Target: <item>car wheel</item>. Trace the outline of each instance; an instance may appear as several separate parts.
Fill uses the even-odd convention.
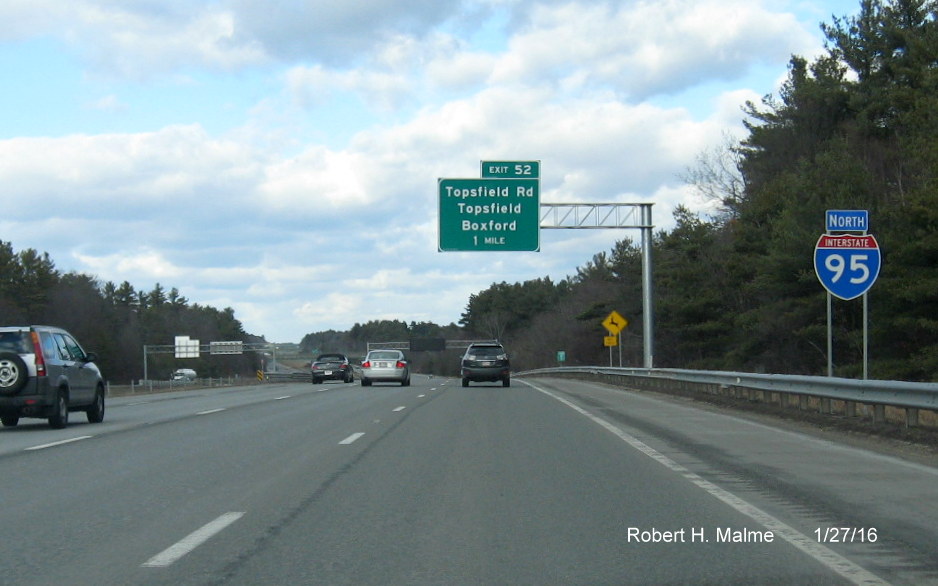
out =
[[[28,370],[25,362],[18,354],[10,352],[4,352],[0,354],[0,394],[14,394],[24,387],[28,379]]]
[[[19,416],[14,414],[8,415],[0,415],[0,422],[2,422],[2,425],[6,427],[14,427],[18,425],[19,420]]]
[[[363,378],[362,380],[361,378],[361,385],[364,386],[370,386],[372,385],[372,381]]]
[[[86,412],[89,423],[101,423],[104,418],[105,408],[104,389],[99,386],[96,390],[94,401],[92,405]]]
[[[462,387],[468,387],[469,385],[469,379],[465,378],[463,378],[462,381]]]
[[[344,382],[346,383],[350,383],[354,382],[354,376],[352,373],[348,373]]]
[[[409,377],[407,378],[402,380],[401,382],[401,386],[408,386],[410,385],[410,381]]]
[[[506,377],[502,379],[503,388],[504,387],[510,387],[510,377]]]
[[[56,394],[53,408],[54,410],[52,414],[48,419],[50,427],[57,429],[67,428],[69,415],[67,397],[65,393],[62,389],[59,389]]]
[[[316,385],[317,384],[322,384],[322,379],[319,379],[315,377],[313,377],[312,382],[312,384]]]

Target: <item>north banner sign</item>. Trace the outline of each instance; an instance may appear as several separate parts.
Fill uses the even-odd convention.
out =
[[[861,296],[868,291],[878,276],[881,264],[881,255],[878,243],[872,235],[825,235],[820,236],[815,248],[814,263],[817,276],[824,287],[834,296],[844,300],[851,300]]]
[[[869,214],[868,210],[828,210],[825,214],[826,231],[830,232],[860,232],[865,233],[869,231]]]

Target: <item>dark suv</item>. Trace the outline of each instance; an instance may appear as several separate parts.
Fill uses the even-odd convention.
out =
[[[351,383],[354,379],[353,368],[348,357],[343,354],[321,354],[311,365],[312,384],[317,384],[321,383],[325,380],[340,380],[346,383]]]
[[[70,411],[85,411],[89,422],[96,423],[103,421],[105,409],[105,385],[101,374],[94,362],[97,358],[94,353],[86,353],[74,338],[65,330],[48,326],[0,326],[0,420],[5,427],[17,426],[21,417],[47,418],[52,428],[63,428],[67,426]]]
[[[469,382],[486,381],[501,381],[504,387],[510,387],[510,364],[508,354],[500,343],[475,343],[468,347],[461,361],[462,387],[469,387]]]

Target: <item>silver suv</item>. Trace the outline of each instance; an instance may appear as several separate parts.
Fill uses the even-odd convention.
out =
[[[22,326],[12,327],[0,326],[0,422],[7,427],[17,426],[21,417],[47,418],[50,426],[58,429],[68,426],[69,411],[85,411],[89,422],[96,423],[103,421],[105,409],[105,385],[99,369],[93,362],[98,358],[94,353],[86,353],[71,334],[62,329],[48,326]]]

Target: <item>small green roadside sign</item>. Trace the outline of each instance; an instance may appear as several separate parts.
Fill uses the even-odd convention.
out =
[[[507,178],[439,179],[439,251],[539,251],[539,179],[535,176],[531,178]]]
[[[540,161],[481,161],[481,177],[486,178],[515,178],[520,179],[539,178]]]

